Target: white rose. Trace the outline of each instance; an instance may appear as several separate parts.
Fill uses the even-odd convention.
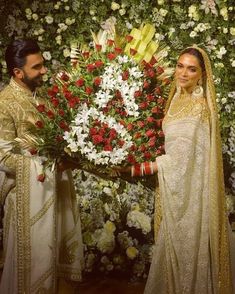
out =
[[[164,4],[164,0],[158,0],[158,5],[163,5]]]
[[[52,16],[48,15],[45,17],[45,19],[48,24],[52,24],[54,20]]]
[[[67,5],[63,8],[67,11],[71,10],[69,9],[71,8]]]
[[[30,8],[26,8],[25,11],[26,14],[31,15],[32,13],[31,9]]]
[[[159,11],[160,15],[162,15],[164,17],[167,15],[168,11],[164,9],[161,8]]]
[[[67,48],[63,50],[63,54],[65,58],[66,56],[66,58],[70,56],[70,50]]]
[[[38,36],[38,41],[43,41],[43,37],[42,36]]]
[[[44,51],[43,54],[42,54],[45,60],[51,60],[51,53],[48,51]]]
[[[95,11],[91,9],[89,12],[90,15],[95,15]]]
[[[126,12],[126,10],[125,9],[121,9],[120,8],[119,13],[121,16],[125,14]]]
[[[232,67],[235,67],[235,60],[233,60],[231,64]]]
[[[224,20],[228,20],[228,12],[227,7],[223,7],[220,11],[220,13],[224,19]]]
[[[114,11],[119,9],[120,7],[120,5],[118,3],[114,2],[112,2],[111,5],[111,9]]]
[[[228,33],[228,28],[223,28],[223,33],[226,34]]]
[[[231,27],[230,30],[230,34],[234,36],[235,34],[235,27]]]
[[[33,20],[37,21],[39,17],[38,16],[36,13],[33,13],[32,16]]]
[[[193,38],[197,36],[197,32],[193,31],[188,35],[192,38]]]

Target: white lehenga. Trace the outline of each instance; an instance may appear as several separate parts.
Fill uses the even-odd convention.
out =
[[[166,155],[157,158],[159,184],[161,199],[162,220],[156,241],[154,253],[145,293],[162,294],[170,293],[179,294],[185,293],[190,294],[200,294],[212,293],[212,279],[210,269],[209,238],[208,223],[208,185],[209,145],[209,128],[208,113],[203,100],[189,102],[191,101],[181,97],[181,102],[179,108],[186,103],[187,108],[182,111],[177,119],[166,116],[164,124],[165,142]]]

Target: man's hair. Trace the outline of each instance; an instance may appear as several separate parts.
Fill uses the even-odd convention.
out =
[[[8,46],[5,53],[5,58],[9,75],[14,76],[13,68],[22,68],[26,63],[26,57],[31,54],[35,54],[40,52],[40,49],[36,41],[31,39],[19,39],[11,42]]]

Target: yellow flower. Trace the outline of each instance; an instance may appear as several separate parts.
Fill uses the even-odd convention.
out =
[[[114,223],[110,221],[107,221],[104,226],[105,230],[108,232],[113,233],[116,229],[116,227]]]
[[[132,247],[128,247],[126,250],[126,255],[127,253],[128,258],[133,259],[137,257],[135,256],[137,256],[139,252],[135,247],[131,246]]]

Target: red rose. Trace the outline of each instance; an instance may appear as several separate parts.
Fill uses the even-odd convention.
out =
[[[133,57],[137,52],[137,50],[136,49],[130,48],[130,53]]]
[[[103,142],[103,137],[99,135],[93,135],[92,138],[92,140],[95,145],[99,144]]]
[[[114,40],[108,39],[107,42],[108,47],[109,46],[113,46],[114,42]]]
[[[153,137],[155,134],[154,130],[150,129],[148,130],[147,130],[145,134],[146,134],[147,137]]]
[[[93,64],[88,64],[87,67],[86,67],[88,72],[91,72],[96,69],[96,66]]]
[[[102,67],[104,65],[103,61],[99,60],[95,61],[95,66],[98,68]]]
[[[154,101],[154,96],[152,94],[148,94],[147,96],[147,100],[151,102],[152,101]]]
[[[35,148],[30,148],[29,151],[31,155],[33,155],[37,154],[37,149]]]
[[[150,61],[150,64],[153,65],[157,62],[157,60],[153,55]]]
[[[149,144],[149,147],[154,147],[156,143],[156,139],[157,138],[153,137],[149,140],[148,146]]]
[[[72,95],[72,92],[71,92],[67,90],[68,91],[64,91],[64,95],[67,100],[71,99]]]
[[[154,91],[155,91],[156,94],[161,94],[161,88],[160,87],[156,87]]]
[[[131,35],[127,35],[126,38],[127,41],[130,42],[134,39],[133,38]]]
[[[164,68],[159,66],[157,68],[157,72],[159,75],[163,73],[164,72]]]
[[[51,119],[55,118],[54,117],[54,113],[50,110],[47,111],[47,116]]]
[[[64,116],[65,114],[64,110],[63,109],[59,109],[58,113],[60,116]]]
[[[98,134],[97,133],[97,129],[93,127],[93,128],[90,129],[89,132],[91,136],[94,135]]]
[[[156,106],[152,108],[151,112],[157,114],[161,111],[160,110],[158,106]]]
[[[162,151],[158,149],[156,152],[157,156],[158,155],[162,154]]]
[[[143,93],[139,90],[137,91],[135,91],[134,96],[136,98],[140,97],[142,94]]]
[[[119,140],[118,143],[118,144],[121,148],[125,143],[125,141],[123,140]]]
[[[56,138],[56,140],[58,143],[63,141],[64,140],[62,136],[61,135],[57,135]]]
[[[70,108],[74,108],[75,107],[77,102],[76,98],[71,98],[68,102]]]
[[[143,84],[143,86],[146,90],[150,85],[150,84],[146,79]]]
[[[115,59],[116,58],[116,54],[112,53],[108,53],[107,56],[108,59],[111,60]]]
[[[39,174],[37,178],[38,181],[40,182],[44,182],[45,180],[45,174]]]
[[[134,135],[134,138],[137,139],[141,137],[141,133],[140,132],[136,132]]]
[[[109,135],[111,139],[115,139],[117,137],[117,133],[115,129],[111,129]]]
[[[142,145],[141,145],[139,149],[141,152],[145,152],[146,150],[146,146]]]
[[[59,100],[57,98],[53,97],[51,98],[51,102],[55,108],[56,107],[59,105]]]
[[[167,86],[168,85],[171,83],[170,79],[166,78],[165,77],[164,82]]]
[[[127,157],[127,161],[131,164],[135,164],[136,162],[136,161],[135,157],[131,154],[130,153]]]
[[[123,81],[128,80],[129,76],[129,72],[130,71],[126,70],[122,73],[122,80],[125,80]]]
[[[36,106],[37,110],[42,113],[43,112],[45,111],[45,105],[44,104],[40,104]]]
[[[152,157],[150,152],[145,152],[144,155],[145,159],[150,159]]]
[[[157,127],[161,127],[162,123],[162,119],[160,119],[156,121],[156,123]]]
[[[139,107],[141,108],[139,109],[146,109],[148,107],[148,103],[145,101],[141,103],[140,103]]]
[[[44,126],[43,122],[42,121],[38,121],[34,124],[39,128],[43,128]]]
[[[117,47],[116,46],[115,51],[117,54],[121,54],[123,51],[121,48]]]
[[[95,86],[99,86],[101,83],[101,78],[99,77],[95,77],[93,81],[93,82]]]
[[[162,105],[162,103],[163,105],[165,101],[164,98],[161,97],[157,99],[157,103]]]
[[[130,148],[131,151],[136,151],[137,149],[138,148],[134,145],[133,144]]]
[[[131,131],[133,128],[133,124],[132,123],[128,123],[127,128],[128,131]]]
[[[66,131],[69,131],[69,128],[66,122],[65,121],[61,121],[59,124],[60,128]]]
[[[60,76],[60,79],[64,81],[68,81],[69,80],[69,76],[64,72],[62,72]]]
[[[146,71],[146,75],[151,78],[155,77],[155,71],[153,69],[149,69]]]
[[[137,123],[140,128],[143,128],[145,125],[146,124],[142,121],[138,121],[138,123]]]
[[[147,120],[149,123],[153,123],[155,121],[154,117],[151,117],[151,116],[147,118]]]
[[[52,90],[56,95],[59,91],[59,89],[58,85],[53,85]]]
[[[113,149],[111,145],[105,145],[104,147],[104,151],[112,151]]]
[[[85,81],[83,80],[85,79],[81,78],[79,79],[75,82],[76,86],[81,87],[83,86]]]
[[[102,47],[102,45],[98,44],[96,44],[95,47],[98,52],[101,51]]]
[[[94,90],[90,87],[86,87],[85,91],[87,95],[90,95],[93,91]]]
[[[82,53],[83,56],[86,60],[88,58],[90,53],[87,51],[86,51]]]

